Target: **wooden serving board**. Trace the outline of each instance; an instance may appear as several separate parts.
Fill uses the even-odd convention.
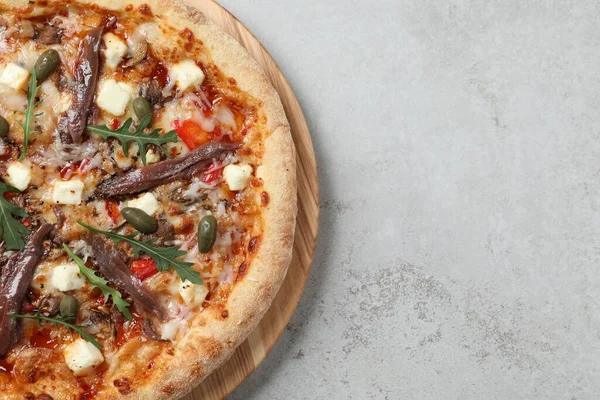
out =
[[[222,399],[228,395],[262,362],[285,328],[299,301],[306,283],[314,254],[318,226],[319,206],[318,181],[315,156],[309,131],[303,113],[289,84],[273,59],[248,29],[234,16],[213,0],[183,0],[187,3],[201,10],[214,22],[239,41],[260,64],[271,82],[279,93],[291,126],[297,154],[298,204],[299,208],[292,262],[282,287],[273,304],[257,327],[243,344],[236,350],[231,359],[218,369],[190,394],[182,400],[203,400]]]

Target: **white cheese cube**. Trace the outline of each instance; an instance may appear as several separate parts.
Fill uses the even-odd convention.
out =
[[[52,270],[51,282],[54,287],[63,292],[79,289],[85,285],[85,280],[83,276],[81,276],[79,268],[75,263],[66,263],[54,267]]]
[[[100,85],[97,101],[98,106],[105,111],[115,116],[120,116],[124,115],[132,96],[127,84],[121,84],[111,79],[102,82]]]
[[[170,73],[170,76],[172,80],[176,81],[177,85],[182,92],[191,87],[196,87],[202,84],[205,78],[205,75],[200,67],[199,68],[193,60],[185,60],[172,66]]]
[[[63,181],[59,180],[55,181],[53,193],[53,202],[57,204],[74,205],[80,204],[82,200],[82,194],[84,186],[83,182],[77,179],[73,179],[68,181]]]
[[[158,211],[159,205],[157,200],[152,193],[146,193],[136,199],[131,200],[127,203],[127,207],[137,208],[140,209],[152,217]]]
[[[111,69],[116,69],[121,62],[123,58],[126,54],[128,50],[127,46],[120,38],[115,35],[111,33],[108,33],[103,36],[103,40],[107,48],[104,50],[105,58],[105,65]]]
[[[4,179],[8,184],[22,191],[27,188],[31,180],[31,171],[29,166],[19,162],[11,162],[7,167],[6,171],[6,175]]]
[[[148,150],[146,153],[146,160],[147,164],[151,164],[159,162],[161,159],[161,155],[152,150]]]
[[[96,367],[103,363],[104,358],[101,352],[92,344],[83,339],[79,338],[64,348],[63,353],[67,366],[78,376],[86,375],[91,372]]]
[[[206,297],[209,291],[204,285],[196,285],[186,280],[181,283],[179,290],[179,293],[184,301],[188,305],[198,305],[202,303]]]
[[[9,63],[5,68],[0,75],[0,84],[3,84],[17,90],[23,90],[27,86],[30,75],[30,72],[18,65],[13,63]]]
[[[228,185],[231,191],[237,191],[241,190],[246,186],[252,175],[253,170],[250,165],[234,165],[232,164],[225,167],[223,173],[224,178]]]
[[[178,332],[180,323],[178,321],[174,320],[169,322],[162,324],[161,329],[161,339],[164,340],[168,340],[172,341],[175,339]]]

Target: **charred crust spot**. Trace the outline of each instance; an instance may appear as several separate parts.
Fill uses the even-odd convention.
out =
[[[24,399],[27,400],[35,400],[35,395],[33,393],[29,392],[24,395]]]
[[[162,388],[162,391],[167,394],[169,395],[173,395],[175,393],[176,389],[176,388],[175,384],[171,383],[168,384]]]
[[[242,279],[245,275],[247,271],[248,263],[249,262],[245,261],[238,267],[238,272],[237,276],[236,281]]]
[[[178,233],[186,235],[188,235],[192,233],[194,229],[194,224],[192,219],[184,216],[181,221],[181,225],[178,229]]]
[[[266,192],[262,192],[260,198],[261,196],[261,202],[263,206],[267,206],[269,204],[270,198],[269,194]]]
[[[149,5],[144,3],[145,4],[140,5],[138,9],[144,15],[150,16],[153,14]]]
[[[228,81],[231,85],[236,85],[237,83],[236,79],[232,77],[230,77],[229,76]]]
[[[205,374],[205,370],[203,364],[200,362],[195,362],[192,368],[192,376],[198,377],[203,375]]]
[[[219,357],[222,353],[223,349],[223,347],[220,342],[214,339],[210,338],[203,338],[202,341],[202,347],[206,353],[210,358],[215,358]]]
[[[28,383],[35,383],[37,380],[37,370],[33,369],[35,370],[30,371],[26,379]]]
[[[248,148],[249,147],[243,147],[245,148],[238,149],[238,154],[239,154],[243,156],[251,156],[252,154],[252,149]]]
[[[194,35],[192,31],[188,28],[185,28],[179,32],[180,37],[181,37],[185,40],[184,44],[184,48],[188,51],[192,50],[194,39]]]
[[[173,349],[171,348],[170,348],[166,351],[167,353],[168,354],[172,356],[174,356],[174,354],[175,354]]]
[[[221,315],[221,316],[223,319],[227,319],[229,316],[228,310],[226,310],[222,312]]]
[[[128,379],[126,378],[122,378],[124,379],[117,379],[113,381],[113,385],[117,388],[120,393],[124,395],[132,393],[131,392],[131,385]]]
[[[260,236],[256,236],[252,238],[251,239],[248,246],[248,250],[251,252],[255,252],[259,245],[260,240]]]

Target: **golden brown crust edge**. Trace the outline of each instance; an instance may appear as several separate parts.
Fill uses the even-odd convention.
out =
[[[113,387],[108,388],[98,396],[107,399],[176,399],[188,393],[232,355],[235,350],[247,337],[256,326],[270,306],[284,279],[291,260],[297,211],[296,166],[296,155],[289,124],[279,97],[258,64],[237,41],[211,22],[198,10],[176,1],[152,0],[79,0],[80,3],[97,4],[108,9],[121,9],[130,4],[137,5],[148,4],[155,14],[165,18],[172,26],[189,28],[208,48],[215,63],[225,75],[235,78],[241,90],[263,101],[271,134],[266,141],[262,170],[263,186],[270,196],[270,202],[263,214],[265,227],[260,246],[248,273],[257,281],[244,279],[235,286],[228,300],[229,318],[223,320],[205,312],[195,317],[187,334],[176,343],[174,356],[167,356],[163,353],[155,362],[155,371],[146,385],[133,387],[131,395],[122,395]],[[0,4],[16,7],[23,5],[28,1],[0,0]]]

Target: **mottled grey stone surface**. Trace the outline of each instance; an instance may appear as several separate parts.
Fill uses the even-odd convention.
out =
[[[318,250],[306,292],[286,331],[263,364],[232,394],[231,399],[595,399],[600,397],[600,5],[595,1],[499,1],[309,0],[294,2],[277,0],[221,1],[261,39],[292,83],[307,116],[316,149],[322,193],[322,216]]]

